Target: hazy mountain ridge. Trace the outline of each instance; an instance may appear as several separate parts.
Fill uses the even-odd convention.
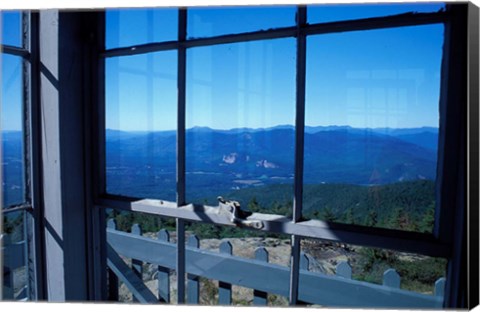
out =
[[[439,129],[434,127],[400,128],[355,128],[350,126],[342,125],[339,126],[333,125],[331,126],[305,126],[305,134],[313,134],[326,131],[339,131],[357,134],[374,134],[398,138],[404,141],[418,145],[436,151],[438,143],[438,135]],[[217,133],[228,134],[255,133],[276,130],[295,130],[294,125],[278,125],[278,126],[263,128],[247,128],[217,129],[201,126],[197,126],[187,129],[185,133]],[[107,129],[106,134],[107,141],[111,141],[120,139],[135,138],[151,135],[162,137],[167,136],[176,136],[176,130],[156,131],[127,131]]]
[[[422,146],[427,148],[436,150],[438,138],[438,128],[430,127],[408,128],[354,128],[350,126],[305,126],[305,134],[312,134],[324,131],[340,131],[349,133],[364,134],[373,134],[398,138],[404,141]],[[223,129],[215,129],[207,127],[203,127],[197,126],[187,129],[185,133],[218,133],[227,134],[254,133],[284,129],[295,131],[295,127],[291,125],[277,125],[279,126],[264,128],[235,128],[227,130]],[[154,131],[127,131],[106,129],[106,137],[107,141],[132,138],[138,138],[152,135],[161,137],[168,136],[176,136],[176,130]]]
[[[369,185],[384,184],[415,180],[434,180],[436,173],[436,145],[437,137],[435,128],[395,129],[361,129],[344,126],[330,126],[328,127],[306,127],[304,157],[304,182],[309,184],[342,183]],[[212,193],[218,194],[221,190],[232,190],[272,184],[292,184],[294,174],[295,136],[294,126],[281,125],[276,127],[264,129],[251,129],[247,128],[224,130],[217,130],[206,127],[196,127],[186,130],[186,157],[187,195],[192,198]],[[139,132],[120,132],[108,130],[107,135],[107,177],[111,192],[133,195],[137,193],[147,197],[175,198],[176,144],[176,135],[175,131]]]
[[[343,183],[368,185],[393,183],[412,180],[434,180],[436,172],[436,145],[438,129],[432,128],[398,129],[360,129],[347,126],[330,126],[326,127],[306,127],[304,157],[304,182],[308,184]],[[265,129],[248,129],[215,130],[205,127],[194,127],[186,131],[186,157],[187,195],[194,198],[198,194],[217,193],[223,190],[232,190],[272,184],[292,184],[294,175],[295,135],[294,126],[282,125]],[[132,132],[106,129],[106,139],[107,191],[116,194],[171,199],[175,199],[176,181],[176,131]],[[5,179],[4,190],[17,187],[21,182],[21,157],[22,153],[21,132],[5,132],[2,137]]]

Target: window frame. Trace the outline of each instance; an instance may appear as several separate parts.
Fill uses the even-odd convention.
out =
[[[389,249],[447,258],[449,262],[447,288],[451,291],[445,299],[445,306],[454,306],[455,288],[450,278],[460,270],[453,258],[455,239],[455,229],[458,225],[450,220],[462,220],[458,215],[464,206],[454,185],[465,177],[464,164],[455,165],[456,159],[462,156],[462,139],[465,135],[461,122],[462,110],[450,104],[455,96],[461,96],[462,88],[455,80],[466,76],[463,67],[452,55],[463,51],[464,39],[453,35],[465,31],[462,19],[465,13],[460,5],[446,4],[447,10],[431,13],[417,13],[313,24],[307,24],[306,17],[308,6],[297,5],[297,18],[295,27],[289,27],[204,38],[186,39],[186,28],[188,8],[179,8],[178,40],[102,50],[100,54],[100,65],[107,58],[170,50],[176,50],[178,54],[177,153],[177,201],[172,202],[117,196],[105,193],[105,103],[104,92],[99,92],[98,126],[96,139],[98,165],[96,170],[97,194],[94,200],[96,209],[112,208],[135,212],[139,212],[177,218],[177,237],[184,238],[184,221],[195,221],[231,225],[229,221],[216,216],[210,206],[196,204],[186,204],[185,199],[185,132],[186,52],[188,48],[221,44],[291,37],[295,37],[297,41],[296,80],[295,153],[295,166],[293,216],[291,220],[282,216],[255,214],[255,220],[262,219],[265,225],[261,230],[292,235],[292,248],[289,304],[297,304],[300,249],[300,240],[305,237],[357,245]],[[308,35],[443,23],[445,27],[444,46],[441,75],[439,142],[436,186],[437,190],[435,222],[434,232],[430,234],[326,222],[316,220],[302,221],[304,129],[305,113],[306,39]],[[177,243],[177,267],[179,276],[185,276],[185,242],[180,238]],[[185,283],[178,282],[179,303],[184,302]],[[100,68],[99,91],[104,91],[105,72]],[[461,67],[458,71],[451,73],[454,67]],[[452,113],[456,118],[445,118]],[[446,160],[443,155],[450,155]]]
[[[27,300],[41,300],[45,298],[43,261],[44,247],[41,239],[42,231],[40,214],[42,210],[41,187],[41,159],[40,140],[39,87],[38,75],[33,74],[38,71],[39,64],[38,55],[39,40],[38,25],[38,13],[27,10],[21,10],[22,36],[22,46],[20,47],[0,44],[1,53],[22,57],[22,121],[24,176],[24,203],[10,206],[2,209],[1,214],[3,215],[21,211],[23,215],[23,221],[27,268]]]

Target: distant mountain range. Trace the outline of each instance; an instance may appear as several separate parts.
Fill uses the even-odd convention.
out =
[[[435,180],[438,129],[429,127],[402,129],[377,128],[373,129],[362,129],[345,126],[312,127],[306,126],[305,131],[304,170],[304,182],[308,184],[343,183],[367,185],[376,184],[384,184],[415,180]],[[260,185],[293,183],[294,170],[295,132],[293,126],[283,125],[264,129],[239,128],[226,130],[213,129],[206,127],[194,127],[186,131],[186,163],[187,187],[192,196],[213,192],[218,193],[220,189],[238,189]],[[115,185],[124,181],[131,187],[133,180],[120,178],[119,174],[136,176],[137,181],[145,175],[150,176],[148,184],[155,185],[156,192],[169,190],[170,198],[174,198],[175,191],[176,149],[176,131],[140,132],[126,132],[114,130],[107,130],[107,165],[112,187],[126,189]],[[159,187],[162,181],[169,181],[164,184],[171,187]]]
[[[341,183],[362,185],[383,184],[416,180],[434,180],[436,175],[438,129],[428,127],[404,129],[378,128],[359,129],[346,126],[305,126],[304,182],[308,184]],[[187,197],[193,199],[208,195],[250,187],[274,184],[292,184],[294,175],[295,135],[294,127],[290,125],[281,125],[275,127],[260,129],[241,128],[226,130],[218,130],[205,127],[194,127],[186,131],[186,169]],[[107,192],[138,197],[150,197],[174,200],[176,187],[176,131],[130,132],[107,129],[106,137]],[[22,149],[20,132],[4,132],[2,136],[4,179],[3,191],[17,190],[15,198],[19,196],[18,186],[21,182],[21,161]]]
[[[354,128],[350,126],[337,126],[305,126],[305,134],[311,134],[328,131],[339,131],[360,134],[378,134],[392,136],[417,145],[436,151],[438,143],[438,128],[432,127],[404,128]],[[226,134],[253,133],[282,129],[295,130],[294,125],[279,125],[274,127],[262,128],[235,128],[227,130],[221,129],[214,129],[207,127],[200,127],[198,126],[188,129],[187,132],[198,133],[209,133],[213,132]],[[114,140],[131,138],[149,135],[167,136],[176,134],[176,130],[156,131],[126,131],[107,129],[106,134],[107,140],[114,139]]]

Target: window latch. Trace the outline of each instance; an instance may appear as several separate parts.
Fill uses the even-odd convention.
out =
[[[253,213],[251,212],[242,210],[239,202],[230,200],[226,200],[220,196],[218,198],[219,204],[219,208],[218,213],[229,217],[230,222],[234,223],[236,226],[253,228],[256,229],[262,229],[264,226],[263,222],[259,220],[246,220]]]

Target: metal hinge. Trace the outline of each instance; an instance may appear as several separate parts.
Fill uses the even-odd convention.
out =
[[[264,226],[263,222],[259,220],[247,220],[246,218],[253,214],[250,212],[241,210],[240,202],[230,200],[226,200],[220,196],[216,199],[218,199],[219,203],[219,208],[218,213],[224,215],[228,216],[231,222],[237,226],[244,227],[248,227],[256,229],[262,229]]]

